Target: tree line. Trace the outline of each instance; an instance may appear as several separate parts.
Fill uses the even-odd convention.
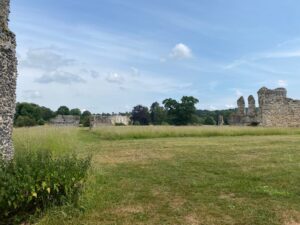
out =
[[[180,102],[174,99],[170,98],[164,100],[161,106],[158,102],[154,102],[149,109],[147,106],[139,105],[134,107],[131,113],[131,120],[134,125],[150,125],[148,124],[157,125],[217,125],[219,115],[222,115],[224,119],[224,124],[228,126],[228,122],[230,114],[235,111],[234,109],[226,110],[216,110],[212,111],[208,110],[196,110],[196,104],[200,101],[192,96],[183,96]]]
[[[80,118],[80,123],[84,126],[89,126],[89,117],[91,116],[91,112],[87,111],[81,112],[81,110],[77,108],[71,109],[70,109],[66,106],[61,106],[55,111],[53,111],[49,108],[32,103],[28,103],[25,102],[21,103],[17,103],[16,106],[16,110],[14,118],[14,126],[17,127],[27,127],[31,126],[44,125],[44,124],[49,122],[50,120],[58,115],[70,115],[79,116]]]
[[[198,99],[191,96],[183,96],[180,101],[170,98],[164,100],[162,104],[155,102],[149,107],[141,105],[134,106],[131,112],[119,113],[122,115],[126,115],[130,116],[133,125],[210,125],[217,125],[218,115],[223,115],[225,124],[228,124],[228,120],[231,113],[234,112],[234,109],[228,110],[197,110],[196,105],[199,101]],[[67,106],[60,106],[55,112],[49,108],[32,103],[22,102],[24,103],[17,103],[16,107],[16,111],[14,119],[14,126],[19,127],[25,127],[43,125],[51,121],[50,120],[58,115],[72,115],[80,117],[80,124],[83,126],[89,126],[89,118],[93,114],[89,111],[80,112],[82,111],[78,108],[69,109]],[[108,116],[113,115],[108,113],[102,113],[103,116]]]

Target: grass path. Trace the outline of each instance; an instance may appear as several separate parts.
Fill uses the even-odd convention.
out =
[[[61,225],[128,224],[189,224],[218,225],[234,224],[257,225],[300,225],[300,137],[297,133],[289,131],[283,134],[263,136],[251,135],[219,135],[208,137],[180,137],[150,138],[154,131],[144,131],[145,138],[131,138],[133,130],[125,131],[119,128],[111,129],[109,134],[104,130],[95,132],[102,132],[102,137],[81,129],[58,129],[54,131],[49,128],[36,128],[25,131],[21,129],[15,131],[15,142],[17,151],[25,150],[27,146],[33,146],[37,150],[42,147],[58,148],[57,155],[74,150],[83,154],[93,154],[93,168],[90,174],[87,189],[83,195],[81,201],[82,209],[67,207],[57,208],[49,211],[39,220],[38,224]],[[115,133],[122,133],[122,138],[103,138]],[[187,132],[177,130],[173,132]],[[63,142],[64,146],[59,148]]]

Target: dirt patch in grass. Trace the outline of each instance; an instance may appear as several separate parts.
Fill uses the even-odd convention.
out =
[[[242,203],[246,201],[246,198],[242,198],[235,195],[237,194],[231,193],[222,193],[219,195],[219,199],[223,200],[230,201],[234,202],[238,204],[244,204]]]
[[[283,215],[283,221],[287,221],[282,225],[300,225],[300,212],[295,210],[289,210],[291,211],[286,211]]]
[[[221,193],[219,197],[221,199],[230,200],[235,198],[235,194],[233,193]]]
[[[164,190],[161,190],[157,188],[156,188],[152,190],[152,195],[160,201],[163,202],[167,202],[168,204],[171,208],[176,210],[179,209],[184,206],[184,204],[188,201],[183,197],[178,195],[174,195],[174,193],[168,192]]]
[[[133,163],[146,164],[151,161],[156,160],[167,160],[171,159],[174,155],[173,153],[162,151],[151,151],[131,150],[127,150],[125,151],[118,151],[106,152],[108,153],[101,155],[103,154],[95,155],[93,158],[93,162],[96,164],[100,163],[101,164],[112,164],[129,163]]]
[[[190,214],[186,216],[185,215],[185,220],[186,224],[193,225],[199,225],[201,224],[199,219],[198,219],[196,214]]]
[[[283,224],[286,225],[300,225],[300,222],[290,221],[290,222]]]
[[[184,205],[187,201],[187,200],[179,196],[175,196],[171,199],[170,200],[169,205],[174,209],[178,209],[184,206]]]

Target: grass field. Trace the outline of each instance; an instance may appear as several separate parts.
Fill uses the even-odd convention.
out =
[[[28,151],[38,151],[42,149],[51,149],[57,157],[62,154],[74,151],[81,155],[92,155],[93,163],[85,190],[81,199],[81,207],[76,209],[71,206],[66,206],[49,210],[40,218],[36,219],[37,224],[62,225],[66,224],[79,225],[114,224],[182,224],[224,225],[229,224],[266,225],[300,225],[300,129],[258,128],[238,128],[226,127],[222,128],[204,127],[106,127],[91,131],[81,128],[61,128],[42,127],[38,128],[18,129],[14,130],[14,141],[17,152]]]

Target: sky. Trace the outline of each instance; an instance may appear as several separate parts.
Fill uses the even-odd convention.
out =
[[[299,0],[170,0],[15,0],[11,0],[10,28],[17,36],[18,75],[17,94],[17,101],[32,102],[55,109],[62,105],[66,105],[71,108],[78,108],[96,113],[107,112],[120,112],[131,111],[132,107],[138,104],[149,106],[156,101],[160,102],[168,97],[179,100],[183,96],[194,96],[200,100],[196,108],[209,110],[234,108],[238,97],[252,94],[257,98],[257,91],[264,86],[269,88],[286,87],[290,97],[300,99],[300,25]]]

